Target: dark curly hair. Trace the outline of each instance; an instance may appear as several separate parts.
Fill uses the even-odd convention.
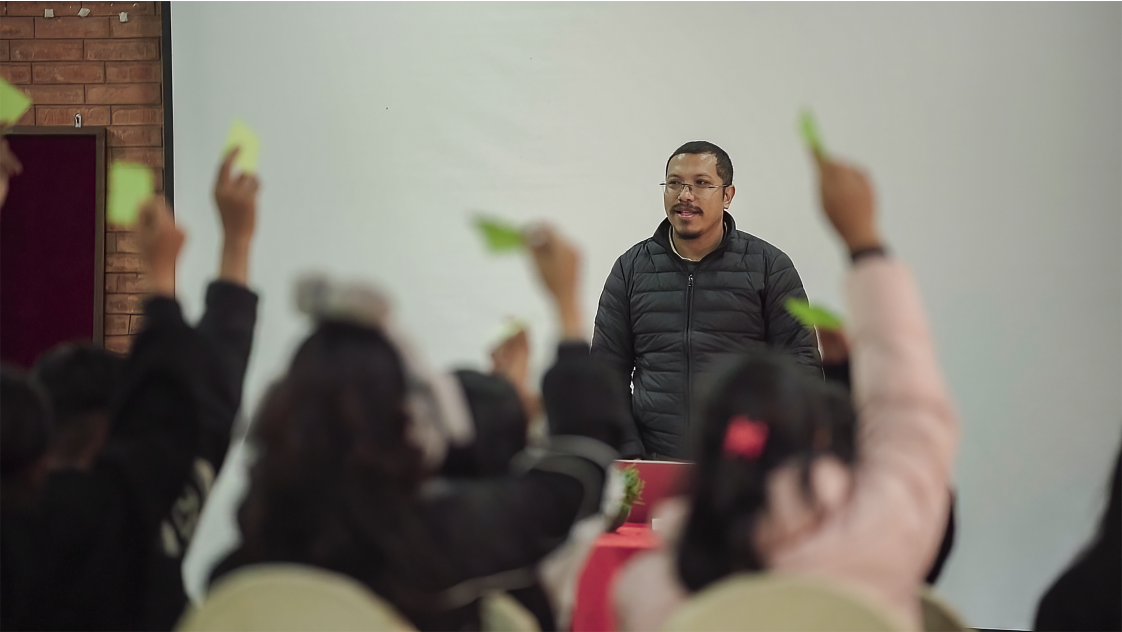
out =
[[[417,490],[425,474],[421,452],[407,441],[406,375],[398,352],[380,331],[349,324],[326,321],[301,344],[286,375],[268,392],[250,436],[256,459],[251,471],[250,489],[238,515],[243,538],[242,563],[291,562],[318,566],[355,577],[408,614],[425,607],[428,586],[441,584],[444,570],[434,548],[429,545],[417,509]]]
[[[856,419],[848,393],[844,389],[815,378],[788,357],[768,352],[734,361],[720,372],[709,393],[702,398],[702,423],[695,428],[694,457],[696,464],[691,511],[679,545],[677,564],[680,577],[692,592],[734,572],[762,570],[763,564],[750,536],[760,511],[766,506],[766,484],[769,473],[793,458],[801,462],[804,490],[809,494],[809,467],[815,456],[829,454],[850,465],[856,459],[855,436]],[[768,426],[767,440],[761,455],[753,459],[723,457],[723,444],[730,417],[743,414]]]

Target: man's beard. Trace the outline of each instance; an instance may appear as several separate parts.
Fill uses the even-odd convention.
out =
[[[683,240],[693,240],[701,237],[704,231],[703,227],[697,227],[688,233],[684,233],[674,228],[675,236]],[[676,204],[671,209],[671,213],[676,214],[681,210],[688,210],[694,213],[698,216],[703,216],[703,212],[698,207],[681,204]]]

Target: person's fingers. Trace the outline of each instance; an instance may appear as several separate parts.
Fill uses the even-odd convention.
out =
[[[542,223],[529,227],[524,233],[524,239],[527,245],[532,249],[541,249],[547,246],[551,239],[552,235],[552,229],[548,224]]]
[[[218,181],[219,185],[223,185],[229,182],[233,163],[240,152],[240,147],[235,147],[227,153],[220,167]]]

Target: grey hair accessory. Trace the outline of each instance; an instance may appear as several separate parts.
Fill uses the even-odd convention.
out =
[[[296,286],[296,303],[298,310],[318,322],[331,321],[348,323],[381,331],[397,350],[403,361],[407,383],[407,404],[410,414],[410,423],[407,432],[408,440],[423,452],[426,464],[434,469],[443,462],[449,445],[466,445],[474,439],[474,427],[464,393],[453,376],[447,373],[434,371],[406,334],[398,329],[391,316],[391,301],[379,287],[361,282],[341,282],[322,274],[309,274],[298,279]]]

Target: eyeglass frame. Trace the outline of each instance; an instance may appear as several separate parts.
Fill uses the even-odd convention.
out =
[[[658,185],[664,188],[664,195],[668,195],[674,193],[681,196],[682,188],[687,187],[692,194],[698,197],[706,197],[712,195],[714,189],[723,188],[730,186],[729,184],[715,185],[711,185],[702,187],[694,183],[681,182],[675,183],[680,187],[678,191],[674,192],[671,188],[671,183],[667,182],[663,182]],[[701,191],[707,191],[702,194]]]

